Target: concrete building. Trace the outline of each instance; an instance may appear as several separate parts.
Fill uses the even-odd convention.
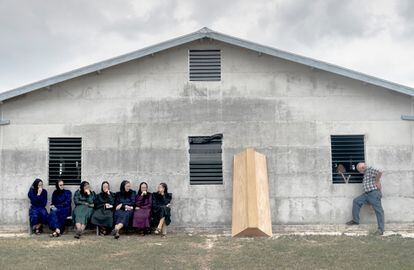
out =
[[[408,223],[414,221],[414,121],[414,89],[333,65],[264,46],[204,28],[196,32],[105,61],[72,71],[0,94],[0,226],[27,226],[29,205],[27,194],[30,185],[36,177],[43,179],[50,197],[54,187],[48,177],[64,177],[74,184],[87,179],[97,192],[103,179],[111,182],[113,191],[118,191],[120,182],[125,179],[131,180],[135,190],[142,179],[148,182],[152,191],[161,180],[167,182],[173,195],[172,225],[183,227],[230,227],[231,223],[233,155],[247,147],[253,147],[267,156],[272,224],[342,224],[351,218],[352,199],[363,192],[359,176],[352,168],[361,159],[384,170],[383,181],[383,204],[387,223]],[[69,163],[70,155],[52,145],[60,138],[75,138],[76,142],[68,141],[64,148],[76,144],[78,163]],[[375,215],[367,206],[361,212],[362,223],[375,222]],[[194,142],[193,171],[190,178],[190,142]],[[212,139],[191,136],[209,136],[222,133]],[[346,156],[335,157],[334,148]],[[344,137],[345,145],[338,135],[360,135]],[[339,165],[344,166],[343,178],[338,169]],[[78,185],[68,185],[73,192]],[[212,158],[216,166],[208,167]],[[214,140],[215,146],[212,152],[210,146]],[[350,176],[349,183],[343,181]]]

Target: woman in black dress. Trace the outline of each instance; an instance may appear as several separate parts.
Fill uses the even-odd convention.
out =
[[[131,185],[129,181],[123,180],[120,186],[120,191],[116,193],[115,200],[115,216],[114,214],[115,227],[112,232],[115,239],[119,239],[119,231],[124,227],[128,227],[132,219],[134,210],[136,192],[131,189]]]
[[[153,223],[156,227],[154,234],[162,234],[165,238],[167,231],[167,227],[171,222],[171,212],[170,205],[172,198],[172,194],[168,192],[168,188],[166,183],[160,183],[158,187],[158,192],[153,193],[152,204],[152,211]]]
[[[111,192],[109,182],[103,181],[101,187],[101,193],[98,194],[94,202],[95,210],[93,214],[91,219],[91,223],[99,227],[99,235],[106,235],[109,228],[109,231],[113,226],[113,212],[115,200],[115,193]]]

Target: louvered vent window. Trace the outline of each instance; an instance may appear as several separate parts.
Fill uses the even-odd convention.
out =
[[[65,184],[79,184],[81,181],[81,154],[82,138],[49,138],[49,185],[54,185],[56,181],[61,179],[64,180]]]
[[[189,50],[189,81],[221,81],[221,50]]]
[[[331,145],[332,163],[332,167],[333,183],[362,183],[363,178],[363,174],[360,174],[356,169],[357,164],[360,162],[365,162],[364,139],[364,135],[331,135]]]
[[[222,159],[222,134],[217,134],[212,136],[199,136],[189,137],[190,169],[190,185],[197,185],[223,184]]]

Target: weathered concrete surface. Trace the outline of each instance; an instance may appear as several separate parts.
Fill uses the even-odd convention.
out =
[[[414,100],[407,96],[328,73],[310,69],[304,66],[213,41],[195,42],[104,70],[99,74],[92,74],[75,79],[7,101],[0,105],[3,119],[11,120],[10,125],[0,126],[0,225],[27,224],[28,218],[27,190],[36,176],[47,180],[48,137],[61,136],[82,136],[82,176],[98,191],[102,180],[109,180],[116,192],[122,179],[130,179],[136,189],[142,179],[148,182],[152,191],[161,180],[167,182],[173,195],[173,226],[201,227],[231,226],[232,166],[233,155],[248,147],[253,147],[267,156],[271,211],[273,224],[341,224],[350,219],[352,199],[363,191],[359,184],[335,185],[331,182],[330,134],[366,134],[366,161],[384,170],[383,183],[383,203],[387,223],[405,223],[414,221],[414,123],[400,120],[401,114],[414,114]],[[189,186],[188,135],[209,135],[223,132],[224,185],[211,186]],[[188,82],[187,54],[189,48],[220,48],[222,52],[222,82]],[[362,223],[375,223],[375,215],[369,207],[363,207],[361,214]],[[54,187],[48,187],[50,195]]]

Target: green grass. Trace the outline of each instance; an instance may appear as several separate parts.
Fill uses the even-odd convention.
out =
[[[136,235],[121,236],[120,240],[115,240],[110,237],[98,237],[91,234],[85,236],[80,240],[74,239],[72,233],[57,239],[51,239],[46,235],[23,238],[0,238],[0,270],[13,269],[125,269],[414,269],[414,239],[404,238],[396,236],[385,237],[363,236],[358,237],[342,236],[286,236],[278,238],[235,238],[219,235],[198,235],[190,236],[183,234],[171,234],[165,240],[155,236],[147,236],[143,237]]]

